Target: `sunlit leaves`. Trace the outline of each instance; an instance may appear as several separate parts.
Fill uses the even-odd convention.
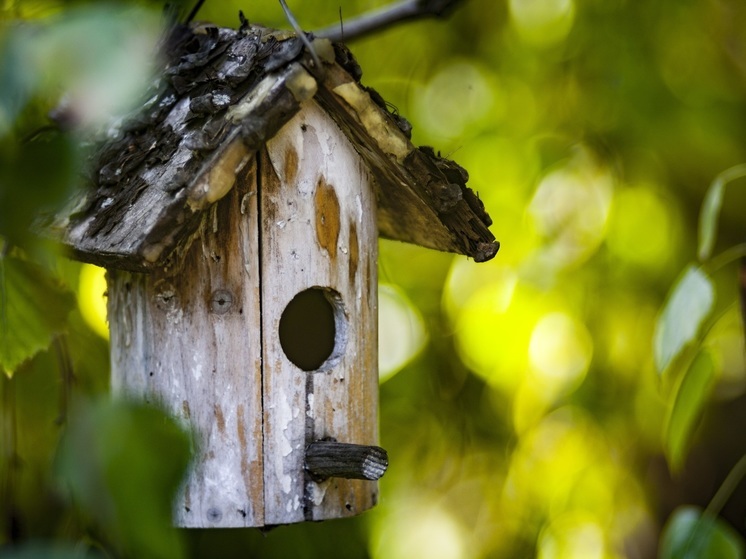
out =
[[[574,20],[575,4],[573,0],[511,0],[509,4],[514,25],[522,39],[530,44],[538,46],[548,46],[556,43],[564,39],[571,29]]]
[[[116,113],[132,107],[149,81],[155,57],[156,42],[160,34],[158,16],[147,10],[109,5],[70,9],[63,17],[51,18],[41,23],[21,23],[8,27],[3,49],[0,53],[0,68],[5,68],[0,85],[0,136],[14,122],[23,108],[34,99],[42,99],[54,105],[61,94],[65,94],[65,123],[87,126],[100,126]]]
[[[615,193],[606,243],[611,252],[623,262],[628,262],[647,269],[654,270],[663,268],[670,263],[680,245],[681,233],[679,229],[679,214],[676,202],[664,196],[655,185],[631,185],[620,189]]]
[[[717,234],[717,230],[725,187],[728,183],[740,178],[746,177],[746,165],[738,165],[727,170],[722,173],[713,181],[707,193],[700,212],[699,229],[699,242],[698,255],[701,261],[706,261],[711,257]]]
[[[548,240],[537,258],[554,268],[570,267],[586,260],[597,250],[604,237],[612,200],[614,181],[608,168],[596,160],[593,153],[585,147],[577,147],[571,160],[564,166],[547,174],[541,181],[529,206],[529,210],[535,220],[537,228]]]
[[[702,269],[693,266],[689,266],[672,290],[657,322],[654,343],[655,360],[658,371],[662,373],[687,345],[695,341],[705,321],[711,313],[715,299],[715,291],[711,280]]]
[[[716,371],[713,359],[709,351],[703,349],[696,356],[689,366],[681,379],[677,389],[668,415],[664,445],[669,463],[674,471],[680,469],[684,462],[691,444],[691,440],[704,407],[711,393]]]
[[[83,318],[93,331],[105,339],[109,338],[105,292],[107,287],[104,269],[90,264],[84,264],[81,268],[78,289],[78,302],[80,311]]]
[[[8,550],[3,550],[3,559],[103,559],[104,556],[92,550],[79,546],[69,546],[34,543],[25,545]]]
[[[403,292],[390,285],[379,285],[379,334],[378,338],[379,354],[379,378],[381,383],[389,379],[401,369],[422,350],[427,338],[425,329],[421,315],[408,299]]]
[[[572,316],[564,312],[554,312],[546,314],[540,318],[532,332],[528,348],[530,366],[543,384],[547,384],[553,388],[576,386],[583,378],[591,360],[593,345],[591,337],[584,325]]]
[[[77,150],[70,137],[54,132],[42,136],[30,142],[13,144],[9,141],[3,142],[0,137],[0,235],[21,246],[30,234],[33,221],[42,212],[56,209],[64,202],[77,178]]]
[[[18,366],[38,352],[47,348],[52,341],[54,336],[64,329],[67,316],[75,303],[73,295],[50,276],[48,272],[41,267],[18,257],[6,256],[0,258],[0,369],[7,375],[12,375]]]
[[[605,557],[610,555],[603,528],[591,514],[567,514],[558,518],[543,530],[539,538],[537,559],[575,558],[582,557]]]
[[[89,520],[96,523],[127,556],[170,559],[181,557],[183,552],[180,536],[171,525],[171,503],[188,463],[190,445],[188,437],[178,426],[161,411],[150,406],[113,401],[107,399],[83,406],[73,419],[63,440],[58,460],[58,470],[63,483]]]
[[[696,425],[712,389],[718,371],[710,350],[698,348],[701,343],[701,330],[711,315],[715,299],[714,283],[703,269],[690,265],[672,291],[658,321],[655,339],[655,354],[657,369],[661,373],[675,363],[675,369],[684,368],[682,375],[677,369],[672,376],[678,377],[676,390],[671,403],[664,441],[665,448],[669,463],[674,470],[680,469],[685,461]],[[702,262],[711,260],[717,234],[717,229],[726,185],[730,182],[746,176],[746,165],[739,165],[724,171],[712,183],[707,193],[700,212],[698,257]],[[685,348],[691,353],[698,351],[692,360],[686,355]],[[674,555],[684,557],[690,555]]]
[[[440,506],[437,501],[421,502],[411,497],[396,503],[387,509],[384,515],[379,515],[374,522],[372,535],[373,541],[372,558],[377,559],[410,559],[414,557],[427,557],[431,559],[466,559],[474,556],[467,550],[467,529],[449,511]]]
[[[697,422],[710,395],[716,372],[715,364],[709,351],[701,350],[692,359],[690,355],[700,342],[700,337],[704,324],[711,314],[715,299],[715,293],[712,281],[701,268],[690,266],[673,288],[657,322],[655,336],[655,359],[659,374],[667,371],[676,384],[676,389],[670,397],[669,411],[664,438],[664,446],[671,469],[680,469],[686,457]]]
[[[485,122],[487,115],[491,115],[505,104],[498,101],[502,90],[494,85],[495,79],[487,69],[466,61],[457,59],[447,63],[413,99],[416,121],[432,137],[438,139],[438,143],[442,145],[444,141],[457,137],[467,131],[472,134]]]
[[[504,486],[503,510],[507,514],[500,522],[519,524],[535,517],[546,519],[534,553],[517,555],[505,554],[499,557],[527,556],[548,558],[613,557],[607,552],[629,533],[634,530],[642,515],[638,505],[641,489],[616,460],[612,441],[608,440],[597,424],[579,407],[566,406],[547,415],[539,422],[520,436],[517,448],[512,452],[510,470]],[[614,517],[614,529],[609,529],[607,522]]]
[[[700,559],[704,558],[713,559],[740,559],[744,557],[744,546],[742,541],[734,531],[722,521],[716,518],[703,514],[701,510],[695,507],[681,507],[675,511],[667,523],[661,538],[659,554],[659,559]]]
[[[157,60],[156,43],[160,34],[159,17],[148,10],[108,6],[81,7],[69,10],[63,15],[36,22],[15,22],[4,27],[0,43],[0,234],[18,244],[25,244],[32,220],[43,210],[57,210],[79,180],[79,147],[74,139],[54,131],[32,134],[50,122],[43,116],[56,106],[56,119],[65,129],[70,127],[87,132],[98,131],[117,116],[130,109],[139,101],[150,80],[154,64]]]

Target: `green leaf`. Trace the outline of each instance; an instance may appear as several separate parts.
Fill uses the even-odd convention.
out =
[[[729,169],[718,175],[711,185],[706,195],[700,212],[699,227],[699,243],[698,254],[700,261],[706,261],[711,257],[717,234],[717,228],[725,187],[729,182],[746,176],[746,165],[739,165]]]
[[[0,41],[0,107],[0,135],[6,132],[28,104],[34,100],[59,99],[61,93],[65,93],[69,115],[76,125],[103,125],[114,115],[131,109],[151,82],[157,45],[161,34],[161,18],[158,11],[142,7],[100,3],[69,8],[54,16],[7,27]]]
[[[68,200],[73,186],[79,180],[78,157],[78,148],[72,136],[55,133],[50,133],[34,141],[9,146],[12,141],[8,138],[0,144],[0,235],[17,245],[24,246],[31,235],[31,225],[41,212],[55,212]]]
[[[656,324],[654,349],[656,366],[659,373],[663,373],[671,362],[678,356],[685,347],[696,339],[704,322],[712,311],[715,298],[715,291],[712,281],[702,269],[691,264],[685,271],[670,293]]]
[[[742,540],[732,528],[717,518],[704,515],[700,508],[687,506],[676,509],[665,526],[660,542],[659,559],[740,559],[744,557],[744,545]]]
[[[182,557],[184,549],[179,532],[172,527],[172,502],[190,458],[190,438],[175,422],[158,409],[149,406],[105,399],[82,407],[74,417],[61,444],[57,466],[63,482],[70,490],[74,500],[126,556],[169,559]]]
[[[81,549],[79,545],[74,548],[61,545],[35,543],[31,543],[8,550],[3,550],[3,559],[101,559],[102,555],[94,551],[86,549]]]
[[[709,350],[702,350],[696,356],[681,379],[672,404],[666,423],[665,448],[667,457],[672,469],[677,471],[682,466],[691,445],[692,436],[696,428],[704,406],[710,394],[715,376],[715,366]]]
[[[29,33],[19,26],[7,28],[0,38],[0,137],[7,133],[32,94],[38,76],[28,68],[26,44],[30,43]]]
[[[19,365],[50,345],[55,335],[61,332],[65,327],[68,314],[75,305],[74,295],[49,275],[44,268],[14,256],[0,257],[0,369],[10,377]]]

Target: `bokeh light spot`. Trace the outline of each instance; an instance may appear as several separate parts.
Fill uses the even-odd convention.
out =
[[[604,237],[613,194],[613,179],[608,169],[594,161],[592,155],[581,146],[567,165],[546,175],[538,186],[530,205],[529,210],[535,221],[538,229],[547,239],[547,244],[538,257],[553,267],[566,267],[586,261],[598,248]]]
[[[546,310],[546,301],[530,288],[516,283],[514,279],[508,278],[482,286],[467,300],[457,318],[456,325],[457,347],[464,363],[494,387],[509,394],[513,393],[520,384],[527,370],[528,343],[536,321]]]
[[[401,506],[396,513],[380,517],[372,538],[373,554],[374,559],[414,559],[418,558],[437,559],[465,559],[469,556],[466,551],[466,535],[463,529],[451,515],[435,503],[420,503],[409,507]]]
[[[381,284],[378,291],[379,303],[379,334],[378,338],[379,356],[379,382],[385,382],[399,371],[421,351],[425,344],[427,339],[425,327],[421,315],[402,291],[391,285]]]
[[[492,293],[495,312],[505,312],[510,305],[518,280],[516,272],[511,268],[501,264],[496,260],[477,266],[465,259],[458,258],[454,260],[445,285],[444,294],[444,307],[449,316],[454,320],[468,303],[470,298],[479,290],[487,286]]]
[[[663,199],[651,188],[644,186],[638,186],[619,190],[615,197],[607,240],[609,249],[618,257],[633,264],[650,268],[660,268],[666,265],[675,254],[678,246],[675,209],[669,201]]]
[[[109,125],[112,118],[132,110],[149,84],[156,67],[153,56],[163,31],[157,12],[133,6],[118,8],[100,5],[88,9],[70,10],[67,15],[48,27],[34,43],[34,48],[28,54],[32,67],[45,76],[45,86],[55,90],[62,88],[65,93],[62,103],[68,113],[74,116],[76,124],[94,131]]]
[[[412,100],[415,110],[416,121],[429,134],[441,140],[458,137],[468,129],[472,134],[474,127],[479,125],[488,114],[492,123],[499,115],[493,114],[505,106],[495,98],[500,95],[500,88],[491,82],[497,80],[486,70],[468,61],[456,60],[445,65]]]
[[[554,44],[564,39],[572,28],[575,12],[575,6],[573,0],[509,0],[509,6],[513,24],[520,37],[527,43],[537,46],[545,46]]]
[[[513,455],[505,487],[506,507],[517,507],[513,513],[530,516],[539,515],[551,522],[569,513],[581,515],[605,526],[615,522],[631,533],[642,518],[616,518],[620,498],[618,493],[623,492],[625,512],[629,507],[639,510],[643,503],[642,493],[616,459],[614,450],[598,425],[580,407],[566,406],[549,414],[520,436],[520,442]],[[623,538],[625,534],[619,533],[613,537]],[[572,557],[572,555],[555,555],[559,557]]]
[[[539,539],[538,552],[538,559],[603,559],[607,557],[604,533],[601,527],[590,518],[585,518],[581,515],[569,515],[565,517],[560,517],[544,529]]]
[[[571,386],[577,386],[587,371],[591,358],[593,345],[590,335],[584,325],[569,315],[561,312],[555,312],[546,315],[539,320],[532,332],[529,347],[529,361],[540,380],[548,383],[553,390],[559,387],[566,389]]]
[[[89,264],[84,264],[81,268],[79,279],[78,294],[78,303],[81,314],[87,325],[96,333],[104,339],[109,339],[109,331],[107,321],[106,299],[105,295],[107,287],[105,275],[105,269]]]

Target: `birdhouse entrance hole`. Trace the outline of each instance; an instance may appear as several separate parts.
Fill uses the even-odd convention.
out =
[[[305,371],[318,371],[330,369],[341,359],[346,341],[346,326],[345,315],[340,294],[328,288],[314,287],[300,292],[288,303],[281,316],[279,326],[280,344],[287,358],[299,368]]]

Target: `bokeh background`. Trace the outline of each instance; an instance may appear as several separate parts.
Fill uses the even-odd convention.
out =
[[[364,71],[363,82],[377,90],[412,122],[414,144],[429,145],[464,166],[493,219],[492,230],[503,248],[488,264],[389,241],[380,241],[380,304],[381,444],[391,456],[378,507],[356,519],[278,528],[265,534],[255,530],[172,532],[139,556],[186,557],[370,557],[374,559],[566,558],[579,559],[651,558],[661,556],[660,536],[673,512],[686,504],[706,507],[732,467],[746,451],[746,374],[742,322],[737,301],[736,264],[726,261],[711,270],[718,295],[716,316],[702,341],[714,357],[717,372],[693,415],[690,444],[679,463],[672,463],[665,439],[675,392],[656,370],[653,350],[656,321],[669,291],[697,251],[697,221],[705,192],[718,174],[746,161],[746,4],[738,0],[468,0],[446,21],[427,20],[393,28],[349,44]],[[18,140],[45,123],[45,114],[66,91],[91,126],[138,99],[135,84],[146,75],[163,8],[160,4],[4,0],[0,2],[2,63],[0,67],[0,153],[0,235],[54,278],[55,285],[78,296],[59,337],[47,348],[1,376],[0,544],[56,542],[71,554],[90,552],[117,557],[129,535],[145,528],[117,526],[122,517],[96,517],[97,506],[75,491],[77,470],[98,454],[86,451],[84,423],[114,413],[110,435],[129,441],[114,412],[92,402],[108,391],[108,360],[101,271],[61,259],[53,247],[25,236],[29,214],[62,198],[76,182],[79,138],[57,138],[17,148]],[[240,8],[252,22],[289,28],[278,2],[206,1],[198,18],[236,27]],[[379,0],[289,2],[302,28],[312,30],[385,4]],[[744,241],[745,199],[736,180],[726,193],[715,252]],[[734,488],[721,512],[734,555],[709,555],[741,558],[746,527],[746,491]],[[100,491],[106,492],[128,474],[121,455],[109,456]],[[76,427],[66,419],[76,406],[84,409]]]

